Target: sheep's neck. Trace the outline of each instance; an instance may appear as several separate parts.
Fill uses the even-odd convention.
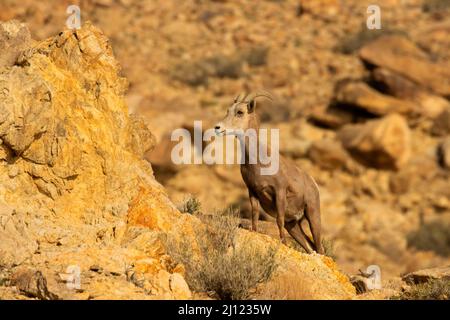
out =
[[[260,134],[259,122],[256,118],[255,120],[249,122],[249,130],[254,129],[255,136],[249,137],[249,135],[239,135],[238,138],[241,148],[241,157],[243,157],[241,160],[241,166],[253,169],[258,168],[262,165],[260,161],[260,149],[262,149],[266,154],[270,154],[270,149],[268,145],[262,144],[259,134]],[[249,139],[255,139],[251,144]]]

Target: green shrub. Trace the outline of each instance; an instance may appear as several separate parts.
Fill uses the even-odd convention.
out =
[[[199,215],[200,219],[205,222],[205,228],[201,230],[195,230],[194,240],[183,237],[168,236],[166,244],[168,252],[176,261],[183,264],[186,269],[186,279],[190,287],[195,291],[213,293],[218,299],[229,300],[248,299],[257,285],[270,279],[277,266],[276,252],[273,248],[263,249],[251,243],[236,245],[236,238],[239,222],[236,216],[228,213],[222,213],[211,216]]]
[[[201,210],[201,202],[195,197],[190,197],[186,199],[185,200],[181,205],[180,205],[178,209],[183,213],[195,214],[200,212]]]

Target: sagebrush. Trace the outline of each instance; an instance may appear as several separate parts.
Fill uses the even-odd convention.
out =
[[[212,215],[197,214],[204,223],[204,227],[194,231],[194,237],[185,237],[181,238],[169,235],[167,239],[167,249],[169,254],[178,262],[183,264],[186,269],[186,279],[190,287],[195,291],[212,293],[215,297],[224,300],[233,300],[248,299],[258,284],[263,283],[269,280],[277,267],[276,248],[263,248],[251,242],[243,244],[237,244],[237,234],[239,222],[236,216],[228,211]]]

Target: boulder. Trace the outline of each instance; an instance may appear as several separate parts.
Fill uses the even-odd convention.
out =
[[[433,91],[438,94],[446,96],[450,96],[450,71],[442,65],[434,62],[428,57],[426,53],[419,48],[410,40],[400,35],[387,35],[378,38],[361,48],[359,54],[362,60],[376,66],[386,68],[408,78],[418,84]]]
[[[382,68],[376,68],[372,73],[372,77],[376,84],[385,92],[399,99],[405,100],[409,100],[411,104],[415,103],[417,104],[416,113],[427,117],[434,118],[440,114],[445,109],[449,107],[449,102],[444,98],[431,92],[405,77],[388,69]]]
[[[378,168],[391,169],[398,169],[407,163],[409,159],[411,151],[410,140],[410,131],[405,119],[401,116],[396,114],[391,114],[380,119],[368,121],[362,124],[346,125],[338,132],[338,136],[344,146],[357,160],[366,165]]]
[[[409,284],[418,284],[422,283],[427,282],[434,279],[446,279],[450,280],[450,266],[446,266],[444,267],[440,267],[420,270],[409,273],[403,276],[402,279]]]
[[[346,81],[337,85],[336,89],[335,98],[336,103],[343,108],[347,106],[354,107],[367,111],[367,112],[375,115],[382,116],[391,113],[407,114],[412,112],[418,107],[415,103],[407,100],[403,100],[382,94],[373,89],[363,82]]]

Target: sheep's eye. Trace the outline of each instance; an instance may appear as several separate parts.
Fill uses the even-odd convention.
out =
[[[236,114],[238,117],[242,117],[244,114],[244,112],[240,110],[236,112]]]

